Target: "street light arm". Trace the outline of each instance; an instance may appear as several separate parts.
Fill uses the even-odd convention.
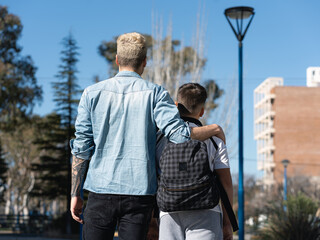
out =
[[[253,13],[250,20],[249,21],[247,26],[243,34],[242,35],[242,39],[241,40],[244,38],[247,31],[253,19],[255,13]]]
[[[238,40],[239,40],[238,35],[231,22],[227,16],[225,15],[226,18],[234,33]]]

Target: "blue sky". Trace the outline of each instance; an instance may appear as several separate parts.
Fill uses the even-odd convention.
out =
[[[238,77],[238,46],[237,41],[223,14],[226,8],[237,6],[252,6],[255,10],[256,14],[243,42],[244,58],[244,79],[243,83],[244,111],[244,174],[260,175],[256,169],[256,145],[253,139],[253,91],[266,77],[283,77],[285,86],[306,86],[306,68],[310,66],[319,66],[320,52],[320,33],[319,29],[320,19],[320,1],[316,0],[258,0],[210,0],[203,1],[161,0],[122,1],[92,0],[45,0],[2,0],[0,4],[8,6],[9,12],[19,16],[24,26],[22,37],[19,43],[23,48],[22,55],[31,55],[38,70],[36,76],[44,91],[44,102],[35,108],[35,113],[42,115],[52,112],[55,106],[52,100],[52,91],[50,82],[55,81],[54,76],[57,72],[60,61],[61,41],[71,30],[78,43],[80,55],[78,66],[79,73],[78,77],[80,86],[84,88],[92,83],[93,75],[99,75],[102,79],[107,77],[107,63],[97,54],[97,46],[104,40],[108,41],[119,34],[134,31],[151,34],[154,16],[161,17],[165,30],[170,18],[172,22],[173,33],[174,39],[183,39],[186,45],[190,45],[192,37],[196,30],[197,13],[202,5],[201,11],[206,27],[206,56],[208,60],[204,74],[204,79],[215,79],[219,85],[228,93],[227,82],[232,81],[237,82]],[[231,163],[232,172],[237,173],[238,169],[237,158],[232,158]]]

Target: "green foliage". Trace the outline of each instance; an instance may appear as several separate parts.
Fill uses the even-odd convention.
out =
[[[0,109],[1,127],[13,127],[16,122],[16,118],[25,116],[31,114],[35,103],[42,100],[42,91],[41,87],[37,85],[37,81],[35,77],[36,68],[30,56],[21,56],[22,47],[18,45],[17,41],[20,38],[23,27],[19,18],[13,14],[9,14],[7,8],[3,6],[0,6],[0,87]]]
[[[35,196],[41,196],[45,198],[52,199],[68,194],[67,191],[67,164],[67,157],[68,153],[66,148],[67,138],[66,130],[61,125],[61,116],[55,113],[51,113],[43,118],[39,118],[36,123],[37,134],[34,142],[38,147],[40,154],[40,159],[39,163],[33,164],[32,169],[38,173],[32,194]]]
[[[256,239],[267,240],[320,240],[320,219],[316,217],[316,212],[319,204],[315,202],[311,199],[302,194],[298,194],[297,196],[289,196],[288,201],[276,203],[277,202],[270,203],[267,209],[268,215],[269,213],[267,224],[264,228],[260,230]],[[287,210],[284,209],[285,205]]]
[[[205,110],[209,110],[213,109],[217,107],[217,104],[215,103],[215,99],[216,100],[223,95],[224,91],[225,90],[220,89],[219,87],[214,80],[207,80],[205,83],[205,87],[207,92],[208,98],[208,103]]]

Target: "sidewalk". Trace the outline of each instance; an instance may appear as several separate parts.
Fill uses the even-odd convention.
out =
[[[68,238],[69,237],[63,238],[52,238],[35,236],[31,236],[16,234],[0,234],[0,240],[77,240],[80,238],[75,236]],[[249,234],[245,235],[245,240],[249,240],[251,239],[251,235],[247,235]],[[238,235],[234,236],[234,240],[238,240]],[[119,238],[115,237],[114,240],[116,240]]]
[[[80,239],[79,236],[68,237],[62,238],[53,238],[37,236],[28,235],[18,234],[0,234],[0,240],[78,240]],[[118,240],[118,237],[114,237],[114,240]]]
[[[13,234],[12,234],[0,234],[0,240],[77,240],[80,238],[75,236],[76,237],[56,238],[51,238],[38,236],[32,235]]]

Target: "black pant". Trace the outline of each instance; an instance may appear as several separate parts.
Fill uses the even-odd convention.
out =
[[[86,240],[112,240],[115,232],[116,225],[118,225],[119,240],[142,240],[146,239],[147,234],[153,208],[155,201],[155,197],[150,195],[144,196],[119,195],[107,194],[98,194],[90,192],[89,195],[87,205],[84,212],[83,239]]]

